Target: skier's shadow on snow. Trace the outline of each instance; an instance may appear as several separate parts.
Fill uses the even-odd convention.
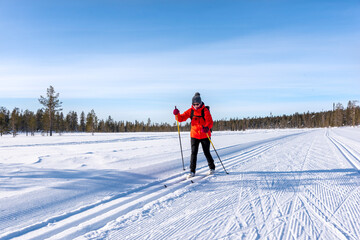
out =
[[[339,185],[348,185],[360,186],[360,171],[352,168],[347,169],[341,169],[319,170],[293,171],[260,171],[238,172],[231,172],[230,175],[243,175],[242,179],[238,181],[233,181],[232,185],[247,188],[258,188],[262,190],[287,191],[291,192],[298,191],[300,187],[317,184],[325,181],[329,183],[333,183]]]

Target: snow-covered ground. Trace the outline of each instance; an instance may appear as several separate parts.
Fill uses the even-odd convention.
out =
[[[225,174],[214,151],[211,151],[218,169],[214,176],[205,176],[208,168],[201,150],[199,154],[197,175],[193,183],[182,180],[184,175],[177,133],[157,133],[89,134],[65,134],[61,136],[46,137],[42,136],[28,137],[21,135],[15,138],[4,136],[0,138],[0,239],[203,239],[360,239],[360,128],[335,128],[327,129],[265,130],[238,132],[214,132],[212,140],[229,174]],[[190,150],[189,133],[181,133],[186,168],[188,169]]]

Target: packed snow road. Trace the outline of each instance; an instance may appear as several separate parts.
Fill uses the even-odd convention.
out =
[[[194,182],[184,181],[177,133],[100,134],[93,136],[84,134],[49,137],[2,137],[0,144],[0,239],[203,239],[360,239],[360,128],[336,128],[334,129],[272,130],[237,132],[213,132],[213,142],[229,174],[225,174],[213,151],[213,156],[217,164],[217,173],[213,176],[205,176],[208,169],[202,152],[199,153],[197,177]],[[190,146],[188,133],[182,133],[184,157],[188,166]]]

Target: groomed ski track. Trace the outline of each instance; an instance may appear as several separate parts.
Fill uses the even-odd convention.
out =
[[[178,173],[162,179],[157,179],[122,193],[106,197],[93,203],[88,203],[76,209],[56,215],[17,229],[1,227],[6,231],[1,230],[0,239],[217,239],[360,239],[360,173],[360,145],[356,138],[347,138],[343,132],[350,129],[317,129],[290,133],[285,135],[264,140],[226,146],[217,149],[229,174],[225,174],[214,152],[212,153],[218,169],[214,176],[206,176],[207,166],[198,167],[197,176],[192,183],[184,179],[184,173]],[[7,220],[4,215],[1,220]]]

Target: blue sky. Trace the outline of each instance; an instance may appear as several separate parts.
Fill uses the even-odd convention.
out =
[[[172,112],[175,104],[182,112],[190,107],[191,99],[195,92],[200,92],[204,102],[210,106],[214,119],[224,119],[260,116],[290,114],[298,112],[330,110],[333,102],[340,102],[346,105],[348,100],[360,100],[360,1],[314,1],[306,0],[280,1],[274,0],[238,1],[93,1],[0,0],[0,105],[10,109],[16,107],[35,111],[41,107],[37,100],[51,84],[60,95],[65,113],[71,110],[88,112],[93,108],[101,119],[111,115],[115,120],[146,121],[149,117],[154,122],[174,122]]]

